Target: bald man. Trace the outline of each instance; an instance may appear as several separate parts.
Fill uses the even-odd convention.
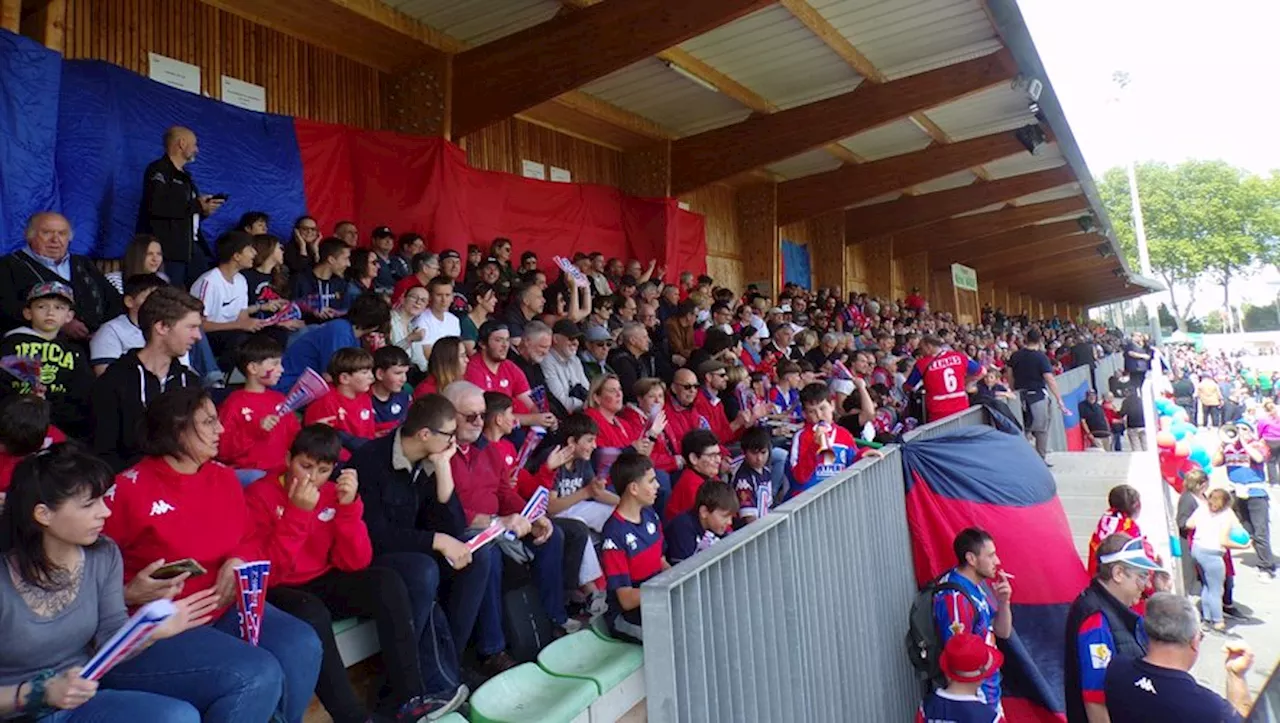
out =
[[[38,283],[57,281],[70,286],[74,294],[74,319],[61,329],[66,338],[87,344],[89,336],[106,321],[122,313],[123,307],[120,295],[89,257],[69,253],[74,230],[66,217],[54,212],[40,212],[29,218],[24,235],[26,246],[0,259],[0,311],[3,315],[3,331],[29,325],[23,314],[27,292]]]
[[[218,210],[226,200],[200,194],[186,166],[196,158],[199,150],[196,135],[190,129],[176,126],[169,129],[163,137],[165,155],[148,165],[143,176],[143,194],[138,223],[138,232],[152,234],[160,240],[164,252],[165,270],[172,284],[185,288],[209,267],[208,247],[200,232],[200,221]]]

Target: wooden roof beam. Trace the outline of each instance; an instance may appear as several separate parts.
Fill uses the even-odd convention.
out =
[[[454,75],[453,126],[456,135],[468,134],[539,104],[773,3],[769,0],[649,0],[645,2],[605,2],[568,13],[506,37],[459,53],[453,60]]]
[[[995,277],[987,275],[1000,285],[1007,285],[1015,288],[1029,285],[1037,291],[1044,290],[1054,290],[1061,285],[1067,285],[1081,276],[1100,274],[1100,269],[1110,273],[1120,265],[1113,259],[1103,259],[1095,255],[1079,258],[1066,262],[1043,266],[1030,267],[1020,272]],[[1060,282],[1054,280],[1059,278],[1064,280]]]
[[[894,256],[897,258],[928,250],[942,255],[936,258],[953,258],[946,248],[968,241],[1034,224],[1039,221],[1088,209],[1088,201],[1083,195],[1070,198],[1023,206],[1005,208],[991,212],[953,218],[894,235]]]
[[[1025,243],[1013,248],[975,260],[959,260],[955,261],[980,271],[998,272],[1006,267],[1039,263],[1043,260],[1056,255],[1084,248],[1088,248],[1095,253],[1098,245],[1104,242],[1103,238],[1094,234],[1075,233],[1075,234],[1035,243]]]
[[[1061,238],[1081,233],[1081,228],[1075,219],[1023,227],[956,245],[949,248],[948,253],[957,263],[968,264],[973,261],[1003,253],[1029,245]]]
[[[1013,260],[994,266],[973,267],[987,278],[1001,278],[1019,273],[1030,268],[1050,268],[1078,260],[1089,258],[1101,259],[1091,246],[1070,245],[1058,247],[1050,251],[1041,251],[1033,260],[1022,259],[1017,261]]]
[[[845,208],[890,192],[898,191],[984,163],[1027,152],[1025,148],[1011,133],[999,133],[945,146],[937,145],[918,151],[882,159],[855,166],[849,166],[788,181],[780,185],[778,196],[778,221],[783,225]]]
[[[850,241],[902,231],[935,222],[956,215],[1071,183],[1075,180],[1070,168],[1062,167],[941,191],[853,209],[846,212],[846,240]]]
[[[745,171],[771,164],[984,89],[1012,78],[1018,72],[1009,53],[1002,51],[987,56],[882,84],[863,83],[853,91],[776,113],[750,118],[742,122],[677,140],[672,147],[672,184],[674,194],[685,193]]]

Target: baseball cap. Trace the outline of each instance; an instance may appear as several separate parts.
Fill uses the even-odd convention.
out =
[[[591,325],[586,329],[585,338],[587,342],[612,342],[612,337],[608,330],[601,326],[597,325]]]
[[[561,335],[571,339],[575,339],[583,337],[583,332],[579,326],[568,319],[561,319],[556,321],[553,327],[553,333]]]
[[[704,377],[710,374],[726,370],[727,366],[722,362],[712,359],[700,363],[697,368],[698,377]]]
[[[446,249],[440,253],[439,258],[442,261],[448,259],[460,259],[461,257],[459,252],[453,249]]]
[[[1139,569],[1153,571],[1160,571],[1164,569],[1148,557],[1141,538],[1132,538],[1121,549],[1113,553],[1099,556],[1099,563],[1106,564],[1117,562]]]
[[[75,303],[73,290],[66,284],[58,281],[49,281],[36,284],[29,291],[26,298],[27,304],[39,299],[53,297],[61,297],[71,304]]]
[[[947,678],[961,682],[972,683],[986,680],[998,672],[1003,663],[1003,654],[997,649],[989,645],[979,636],[963,631],[948,640],[939,658],[940,667]]]
[[[389,226],[377,226],[372,232],[372,238],[389,238],[394,237],[394,234]]]
[[[500,266],[501,265],[499,261],[496,257],[490,256],[484,260],[483,265],[487,265],[492,264],[496,266]]]
[[[492,334],[501,331],[509,331],[509,326],[502,322],[494,320],[488,320],[482,324],[477,333],[478,340],[485,343]]]

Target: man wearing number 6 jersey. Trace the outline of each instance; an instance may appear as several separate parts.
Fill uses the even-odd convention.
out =
[[[919,343],[924,354],[916,363],[904,384],[905,391],[910,395],[923,381],[925,398],[926,421],[934,421],[965,410],[970,406],[967,390],[969,383],[982,374],[982,367],[963,353],[945,346],[937,336],[926,336]]]

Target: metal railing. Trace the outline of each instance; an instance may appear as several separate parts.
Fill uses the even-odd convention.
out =
[[[908,721],[918,706],[919,686],[904,651],[903,638],[916,589],[906,514],[904,473],[897,445],[890,445],[883,459],[864,460],[838,477],[785,504],[711,548],[642,585],[647,714],[653,723],[781,723],[793,721]],[[985,410],[978,407],[914,430],[909,439],[928,439],[960,428],[985,425]]]

